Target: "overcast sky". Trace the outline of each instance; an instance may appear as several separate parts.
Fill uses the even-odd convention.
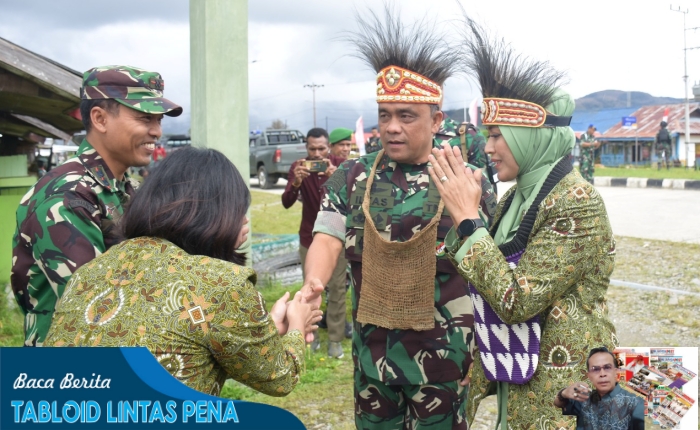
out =
[[[683,14],[670,11],[668,0],[546,1],[529,2],[508,0],[474,2],[462,0],[464,8],[486,27],[496,32],[525,54],[539,60],[548,60],[556,67],[568,71],[570,83],[564,88],[577,98],[604,89],[647,92],[655,96],[683,97]],[[374,72],[358,60],[348,56],[350,47],[338,39],[342,31],[354,29],[353,11],[382,10],[382,2],[374,0],[255,0],[249,2],[249,99],[251,128],[264,128],[277,118],[287,121],[289,127],[305,131],[312,126],[312,93],[304,84],[324,84],[316,93],[318,125],[331,128],[344,126],[352,128],[356,119],[362,114],[366,125],[376,124],[376,105],[374,101]],[[163,124],[168,132],[186,132],[189,127],[190,86],[189,63],[189,8],[187,0],[152,0],[148,2],[132,0],[0,0],[0,36],[81,72],[97,65],[126,64],[161,72],[166,82],[166,96],[184,106],[186,112],[178,119],[166,119]],[[400,0],[402,15],[407,24],[427,15],[451,29],[460,13],[455,0]],[[459,108],[479,94],[476,84],[459,75],[446,81],[444,110]],[[700,49],[687,51],[691,98],[693,82],[700,81]],[[696,0],[673,4],[689,10],[686,27],[700,27],[700,5]],[[687,31],[688,47],[700,46],[700,30]]]

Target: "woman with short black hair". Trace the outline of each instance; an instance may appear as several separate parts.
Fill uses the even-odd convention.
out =
[[[237,251],[248,234],[246,212],[250,204],[250,193],[238,170],[222,153],[210,149],[184,148],[167,157],[135,196],[121,221],[125,241],[77,270],[69,282],[58,306],[44,346],[146,346],[170,373],[188,386],[218,396],[226,378],[232,378],[266,394],[280,396],[289,394],[298,381],[304,358],[304,335],[320,317],[320,311],[312,311],[310,305],[301,302],[300,293],[288,302],[289,294],[277,301],[270,313],[266,312],[262,298],[255,288],[256,273],[245,266],[245,256]]]

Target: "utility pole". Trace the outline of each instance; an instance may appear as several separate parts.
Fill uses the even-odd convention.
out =
[[[316,113],[315,98],[315,94],[316,88],[319,88],[325,86],[323,85],[318,85],[314,83],[311,84],[307,84],[303,87],[307,87],[312,89],[313,97],[313,126],[316,127]]]
[[[687,48],[686,37],[686,32],[692,29],[696,29],[699,27],[691,28],[686,28],[686,17],[689,12],[689,10],[682,11],[679,5],[675,10],[672,5],[670,7],[671,11],[679,12],[683,14],[684,44],[684,76],[683,76],[685,87],[685,134],[686,156],[686,168],[690,167],[690,131],[689,108],[688,80],[687,59],[687,51],[700,48],[700,47]]]

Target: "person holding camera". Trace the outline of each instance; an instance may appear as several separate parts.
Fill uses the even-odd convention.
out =
[[[334,155],[330,153],[329,136],[326,130],[322,128],[312,128],[307,134],[306,143],[307,157],[296,161],[291,165],[288,175],[288,182],[282,197],[282,203],[285,209],[291,208],[298,199],[302,204],[302,215],[299,233],[300,246],[299,251],[303,275],[308,249],[312,242],[312,231],[321,203],[323,185],[329,177],[345,159]],[[341,342],[346,334],[346,309],[345,304],[347,260],[341,255],[338,259],[334,272],[327,286],[328,292],[327,314],[326,321],[329,339],[328,352],[329,357],[338,358],[344,357]],[[315,331],[311,350],[317,350],[321,347],[318,335]]]

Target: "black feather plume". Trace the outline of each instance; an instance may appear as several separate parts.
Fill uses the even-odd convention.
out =
[[[459,65],[454,47],[445,40],[444,35],[437,31],[435,22],[429,22],[427,18],[408,26],[402,24],[399,11],[389,3],[385,3],[384,18],[379,17],[374,11],[368,11],[366,19],[358,13],[355,14],[359,29],[355,31],[349,31],[342,38],[355,46],[355,52],[351,55],[362,60],[377,72],[390,65],[402,67],[426,77],[439,85],[443,85],[446,79],[453,75]]]
[[[546,61],[537,61],[515,52],[511,45],[501,39],[489,34],[486,30],[472,19],[462,9],[465,25],[460,27],[463,34],[463,50],[460,61],[468,72],[473,73],[479,82],[484,97],[510,98],[535,103],[541,106],[546,106],[553,102],[554,93],[566,80],[566,73],[556,70]]]

